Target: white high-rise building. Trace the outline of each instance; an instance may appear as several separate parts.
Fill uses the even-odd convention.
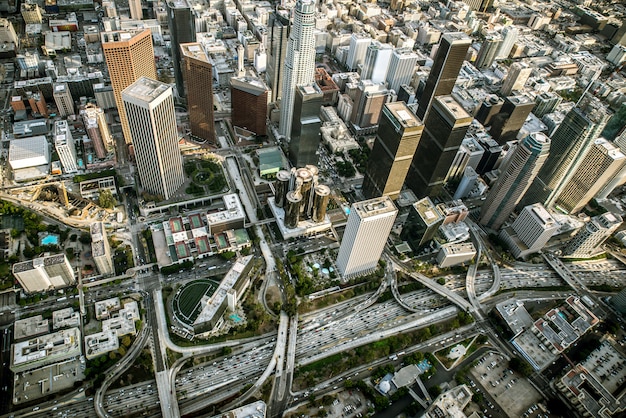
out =
[[[508,58],[514,45],[517,40],[519,36],[519,29],[515,26],[505,26],[501,32],[503,40],[496,55],[496,59],[501,59]]]
[[[508,74],[504,79],[501,89],[501,94],[506,97],[512,95],[514,91],[519,91],[523,90],[525,84],[534,69],[522,62],[515,62],[510,66]]]
[[[346,227],[337,258],[336,264],[342,276],[346,278],[368,273],[375,270],[398,212],[392,200],[387,195],[369,200],[353,203],[348,218]]]
[[[129,0],[128,2],[130,10],[131,19],[136,20],[142,20],[143,18],[143,13],[141,4],[141,0]]]
[[[568,244],[563,252],[566,256],[579,258],[580,257],[589,257],[594,255],[600,245],[622,224],[623,220],[620,215],[608,212],[601,215],[593,217],[572,239]]]
[[[122,97],[129,123],[129,128],[134,147],[140,181],[144,190],[167,200],[184,182],[183,166],[179,146],[179,138],[177,130],[172,89],[169,85],[146,77],[142,77],[122,91]]]
[[[393,90],[397,93],[399,90],[401,85],[405,84],[409,84],[414,74],[417,63],[419,57],[416,53],[409,49],[400,48],[394,50],[391,57],[386,79],[389,85],[389,89]]]
[[[111,251],[111,250],[104,225],[102,222],[96,222],[90,225],[92,256],[98,272],[102,275],[109,275],[115,273]]]
[[[617,187],[623,184],[626,180],[626,163],[619,172],[605,185],[600,190],[596,195],[595,198],[599,200],[603,200],[607,198],[613,191]],[[626,129],[621,135],[614,139],[614,144],[621,150],[622,154],[626,155]]]
[[[384,44],[378,41],[373,41],[367,48],[361,76],[361,80],[370,80],[374,83],[381,83],[386,80],[387,74],[393,51],[393,46],[389,44]]]
[[[293,117],[293,108],[296,91],[296,86],[307,85],[314,82],[315,64],[315,37],[314,33],[315,27],[315,0],[297,0],[294,12],[293,23],[289,38],[287,49],[287,54],[284,65],[284,75],[283,79],[279,133],[285,137],[290,138]]]
[[[505,228],[501,231],[500,236],[507,244],[512,254],[516,258],[524,258],[529,255],[537,252],[543,248],[549,240],[558,230],[560,226],[540,202],[523,208],[519,215],[509,228]]]
[[[372,38],[368,34],[364,33],[353,33],[351,37],[350,42],[346,65],[349,71],[356,71],[359,65],[363,63],[365,59],[368,48],[372,42]]]
[[[62,166],[65,173],[74,173],[78,171],[76,148],[75,147],[75,142],[70,131],[66,120],[57,120],[54,125],[53,132],[54,144]]]
[[[70,263],[65,254],[56,254],[13,264],[12,272],[26,293],[30,293],[46,291],[66,287],[75,284],[75,278],[74,271]]]

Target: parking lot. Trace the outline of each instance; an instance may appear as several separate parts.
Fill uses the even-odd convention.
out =
[[[538,402],[542,399],[541,395],[534,389],[528,381],[508,368],[508,360],[501,355],[492,353],[488,353],[479,360],[477,365],[469,371],[477,388],[481,388],[486,396],[487,399],[491,398],[507,416],[514,418],[521,417]]]
[[[593,373],[608,391],[615,394],[626,379],[626,373],[624,369],[626,366],[626,360],[620,354],[608,341],[604,341],[597,349],[592,352],[582,365],[591,373]]]

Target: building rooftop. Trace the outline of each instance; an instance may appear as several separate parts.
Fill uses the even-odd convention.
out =
[[[467,111],[450,95],[441,96],[435,97],[435,102],[439,102],[444,110],[450,115],[453,120],[468,119],[470,123],[472,118]]]
[[[167,91],[171,89],[171,86],[162,82],[145,77],[141,77],[136,81],[125,89],[123,90],[122,94],[126,96],[133,97],[145,102],[152,102]]]
[[[404,128],[418,126],[422,124],[421,120],[412,112],[404,102],[392,102],[384,105],[391,113],[397,122]]]
[[[413,204],[414,209],[416,210],[426,225],[432,225],[437,223],[443,220],[443,215],[442,215],[429,197],[426,197]]]
[[[387,196],[382,196],[384,197],[380,197],[368,200],[353,203],[352,209],[358,213],[361,218],[366,218],[371,217],[382,214],[396,212],[398,211],[393,203],[392,199]]]
[[[180,44],[181,51],[183,56],[189,57],[199,61],[207,62],[208,63],[210,62],[206,53],[201,43],[197,42],[189,43]]]
[[[15,321],[14,326],[14,334],[15,340],[19,340],[39,335],[45,334],[49,332],[49,319],[43,319],[42,315],[37,315],[35,316]]]

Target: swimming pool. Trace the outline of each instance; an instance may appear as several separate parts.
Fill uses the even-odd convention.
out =
[[[231,319],[236,323],[238,323],[242,321],[242,319],[236,314],[232,314],[230,315],[230,319]]]
[[[41,244],[44,245],[58,245],[59,243],[59,236],[57,235],[47,235],[41,239]]]

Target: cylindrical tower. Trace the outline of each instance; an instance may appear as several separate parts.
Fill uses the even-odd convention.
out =
[[[314,190],[314,201],[312,211],[312,218],[314,222],[323,222],[326,215],[326,211],[328,204],[330,196],[330,188],[326,185],[317,185]]]
[[[276,206],[280,207],[284,207],[286,196],[289,190],[290,180],[290,175],[289,171],[285,170],[281,170],[276,174],[275,189],[275,202]]]
[[[309,164],[304,167],[309,170],[309,171],[313,177],[317,176],[319,174],[319,170],[317,166]]]
[[[291,229],[296,228],[299,220],[300,209],[302,200],[302,195],[291,191],[286,194],[285,209],[285,217],[284,222],[286,227]]]
[[[302,196],[302,204],[300,208],[301,214],[302,219],[310,217],[310,210],[309,205],[310,199],[310,195],[312,191],[313,177],[310,171],[306,168],[302,168],[297,171],[298,180],[299,178],[302,182],[302,185],[300,189],[300,193]]]

